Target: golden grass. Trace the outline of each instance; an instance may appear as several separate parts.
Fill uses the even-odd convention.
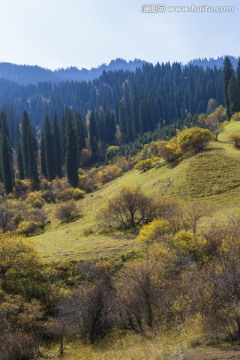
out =
[[[229,141],[228,138],[229,133],[233,132],[234,131],[240,131],[240,123],[239,121],[233,122],[234,121],[230,122],[225,126],[224,131],[224,132],[220,134],[218,138],[219,138],[219,140],[223,142],[227,142]]]
[[[177,165],[164,165],[142,173],[137,170],[132,170],[122,176],[103,186],[92,194],[87,194],[84,199],[77,201],[83,216],[74,222],[67,224],[62,224],[54,218],[54,212],[57,205],[45,205],[51,223],[47,228],[45,233],[28,239],[37,248],[42,257],[46,260],[70,259],[74,260],[104,257],[115,258],[133,251],[138,251],[138,245],[134,242],[134,235],[127,235],[123,233],[105,234],[99,228],[96,217],[107,204],[108,200],[118,193],[124,185],[131,185],[140,186],[145,193],[156,198],[166,196],[184,203],[196,198],[212,208],[211,218],[224,220],[232,214],[240,215],[240,151],[234,148],[232,144],[220,142],[212,142],[205,152],[185,159]],[[236,122],[227,126],[236,126]],[[207,222],[211,221],[208,217]]]
[[[177,334],[176,332],[166,333],[160,333],[144,337],[140,335],[136,335],[132,334],[122,335],[118,333],[101,343],[94,345],[87,345],[80,343],[82,342],[68,343],[65,347],[65,352],[63,358],[65,360],[137,360],[178,360],[182,359],[189,340],[190,329],[189,327],[188,333],[184,330],[180,330]],[[53,359],[58,359],[59,347],[56,345],[49,349],[43,349],[42,352]]]

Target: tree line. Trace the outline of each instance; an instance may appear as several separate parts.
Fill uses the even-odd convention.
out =
[[[147,131],[152,131],[174,123],[178,120],[184,120],[188,112],[194,115],[202,113],[205,109],[209,98],[215,98],[219,105],[224,103],[222,69],[204,69],[200,66],[188,65],[183,67],[180,63],[164,64],[145,64],[134,72],[120,70],[116,71],[103,72],[102,77],[90,82],[64,82],[57,84],[49,82],[44,82],[37,85],[28,85],[24,86],[0,79],[1,90],[0,95],[0,101],[3,111],[7,113],[10,124],[11,143],[13,147],[19,136],[19,126],[21,122],[23,111],[27,111],[34,127],[41,127],[46,116],[53,118],[56,112],[61,124],[66,108],[71,108],[75,112],[82,114],[84,118],[90,109],[107,107],[113,112],[122,134],[122,144],[135,139]]]
[[[239,60],[236,72],[234,71],[233,66],[229,58],[230,57],[226,57],[224,61],[223,75],[224,83],[224,91],[225,101],[227,112],[227,113],[229,120],[231,116],[235,113],[240,111],[240,62]]]
[[[2,111],[0,114],[0,142],[1,150],[0,173],[0,180],[4,185],[7,194],[13,191],[15,175],[21,180],[30,178],[32,190],[36,190],[39,188],[41,176],[51,181],[57,177],[61,178],[66,175],[71,186],[78,187],[78,170],[84,163],[89,164],[97,161],[101,158],[101,154],[108,144],[114,144],[115,140],[116,125],[114,114],[108,109],[99,109],[90,111],[87,118],[88,124],[86,128],[84,124],[83,117],[78,112],[74,113],[69,107],[64,114],[61,124],[56,113],[52,119],[48,116],[45,117],[43,124],[42,129],[34,127],[26,110],[24,111],[19,128],[19,135],[16,147],[12,150],[9,129],[9,124],[6,113]]]
[[[223,71],[215,68],[204,70],[197,66],[189,66],[183,67],[178,63],[157,65],[146,64],[134,73],[119,71],[104,73],[100,78],[91,83],[38,84],[38,86],[26,87],[23,93],[28,95],[28,105],[23,102],[19,108],[14,101],[2,106],[0,117],[1,162],[0,167],[0,179],[4,184],[6,193],[12,192],[15,179],[14,168],[19,179],[30,179],[33,191],[39,187],[41,176],[50,181],[57,177],[67,176],[69,183],[74,187],[78,187],[78,169],[101,161],[114,152],[106,152],[109,146],[114,146],[116,152],[129,156],[137,151],[147,142],[160,136],[167,139],[175,134],[176,129],[180,129],[184,126],[192,126],[196,124],[197,115],[206,110],[209,98],[215,99],[216,106],[224,103],[224,95],[228,118],[240,109],[240,62],[236,74],[228,57],[224,61]],[[42,113],[36,105],[33,118],[33,99],[32,94],[37,91],[38,97],[36,104],[40,101],[49,105],[43,121],[41,120]],[[52,100],[52,95],[60,91],[61,95],[71,106],[63,108],[62,104],[63,113],[59,116],[59,108],[56,102]],[[20,110],[21,106],[25,106],[21,119],[17,119],[17,109]],[[80,107],[81,102],[85,101],[86,107]],[[87,99],[90,91],[92,95],[91,100]],[[49,106],[53,106],[54,112],[50,111]]]

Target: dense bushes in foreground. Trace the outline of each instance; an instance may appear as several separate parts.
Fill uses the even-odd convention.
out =
[[[0,326],[1,330],[0,339],[1,352],[0,359],[19,359],[18,350],[21,346],[25,359],[30,359],[38,353],[39,345],[51,340],[59,343],[59,351],[63,354],[65,342],[69,340],[78,340],[88,343],[94,343],[115,331],[131,331],[143,335],[153,331],[171,331],[190,318],[201,315],[203,328],[209,336],[217,338],[234,340],[239,338],[240,274],[240,219],[233,218],[224,223],[211,223],[203,231],[199,225],[204,216],[208,216],[210,210],[200,202],[193,202],[184,207],[171,200],[161,198],[156,204],[139,189],[133,188],[125,188],[117,195],[120,200],[114,204],[122,210],[126,204],[130,206],[132,217],[125,219],[127,225],[132,226],[134,221],[140,251],[131,253],[111,261],[104,259],[67,263],[43,264],[35,252],[26,241],[18,237],[2,236],[0,243]],[[17,347],[10,345],[15,337]]]

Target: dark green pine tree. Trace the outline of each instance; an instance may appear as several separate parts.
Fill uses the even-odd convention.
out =
[[[24,165],[23,161],[22,148],[21,143],[22,142],[18,141],[16,151],[17,157],[18,173],[19,179],[24,179]]]
[[[2,149],[1,153],[2,157],[1,161],[2,163],[2,174],[3,182],[5,189],[6,193],[8,194],[13,192],[14,180],[13,168],[12,153],[9,139],[5,133],[2,138]]]
[[[6,135],[9,139],[9,131],[8,126],[6,113],[3,111],[1,111],[0,114],[0,150],[2,147],[2,143],[3,135],[6,134]],[[3,177],[2,162],[0,158],[0,181],[3,182]]]
[[[0,114],[0,134],[3,136],[5,133],[8,138],[9,139],[10,139],[9,130],[8,122],[6,113],[2,111]]]
[[[72,113],[69,109],[66,114],[66,138],[67,142],[66,155],[66,164],[67,176],[69,184],[74,188],[78,186],[78,153],[77,136],[75,128],[73,122],[73,117]]]
[[[96,162],[98,160],[99,156],[99,150],[98,146],[99,138],[97,124],[96,119],[96,115],[94,110],[92,110],[90,114],[89,125],[89,141],[91,152],[91,159],[92,163]]]
[[[82,115],[78,113],[76,113],[75,118],[75,126],[77,133],[78,154],[78,161],[79,165],[81,161],[81,157],[82,151],[85,147],[86,149],[86,143],[84,127]]]
[[[119,123],[121,134],[121,141],[122,143],[126,143],[128,141],[127,134],[127,120],[124,105],[123,100],[121,100],[119,104]]]
[[[36,146],[37,142],[34,136],[32,128],[27,112],[25,111],[23,115],[22,126],[22,150],[23,160],[24,174],[24,178],[29,178],[31,181],[32,190],[36,190],[39,186],[40,180],[39,182],[38,168],[37,163],[38,165],[38,158]]]
[[[22,145],[23,166],[24,166],[24,178],[29,178],[29,163],[28,152],[29,154],[28,148],[29,130],[30,132],[31,126],[30,121],[28,115],[26,111],[24,111],[22,122],[22,135],[21,139]]]
[[[226,57],[224,61],[223,73],[224,89],[225,102],[227,111],[228,118],[230,119],[231,115],[230,105],[229,94],[229,83],[231,78],[234,73],[233,67],[229,57]]]
[[[99,138],[100,141],[106,144],[107,142],[107,132],[105,120],[104,113],[102,109],[101,108],[97,108],[95,112],[96,120],[98,130]]]
[[[233,73],[229,82],[228,91],[228,96],[230,108],[230,116],[231,116],[236,112],[240,111],[240,91],[235,74]]]
[[[116,123],[114,115],[108,108],[104,116],[105,120],[105,123],[107,135],[107,142],[109,145],[113,145],[115,143],[116,127]]]
[[[61,127],[61,160],[62,164],[64,164],[66,159],[67,143],[66,123],[66,121],[67,113],[66,110],[62,118]]]
[[[237,71],[237,80],[239,88],[240,88],[240,59],[238,60]]]
[[[60,179],[62,176],[62,160],[61,141],[61,136],[60,129],[58,121],[58,117],[56,113],[54,116],[53,125],[53,131],[54,143],[56,162],[56,174]]]
[[[41,172],[42,174],[46,179],[48,176],[46,163],[45,152],[45,146],[43,132],[41,135],[40,152],[41,150]]]
[[[56,177],[56,161],[55,150],[53,133],[52,132],[50,120],[48,116],[47,116],[44,121],[43,129],[44,147],[44,152],[46,165],[47,171],[47,178],[50,182],[51,181]]]
[[[29,129],[28,144],[28,168],[29,178],[31,181],[31,186],[32,190],[36,190],[39,188],[40,182],[39,178],[38,169],[37,153],[35,149],[36,140],[35,139],[32,132]]]
[[[133,123],[135,137],[139,135],[141,131],[140,125],[139,112],[139,104],[137,95],[136,84],[134,84],[132,89],[131,98],[131,108]]]
[[[134,126],[133,120],[132,118],[131,105],[129,92],[128,88],[125,89],[124,102],[125,106],[125,110],[127,125],[127,135],[128,141],[133,141],[135,137]]]

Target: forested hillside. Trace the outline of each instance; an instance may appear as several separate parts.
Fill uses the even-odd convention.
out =
[[[145,64],[134,72],[117,71],[105,72],[99,79],[89,82],[42,83],[24,86],[5,81],[6,88],[1,92],[9,91],[9,101],[3,103],[0,115],[0,360],[24,360],[58,358],[59,354],[68,360],[87,359],[141,359],[180,360],[186,355],[186,359],[201,358],[207,351],[190,350],[186,352],[185,347],[213,344],[234,344],[239,354],[240,324],[239,310],[240,306],[240,174],[240,60],[236,72],[228,56],[220,70],[175,64]],[[226,351],[234,359],[233,351]]]
[[[128,62],[122,59],[112,60],[109,64],[100,65],[98,68],[93,68],[89,70],[82,68],[81,70],[75,67],[71,67],[66,69],[49,70],[38,66],[20,65],[13,64],[9,63],[0,63],[0,78],[12,81],[23,85],[32,84],[36,84],[40,82],[48,82],[58,83],[62,81],[89,81],[97,78],[101,76],[104,71],[125,70],[134,71],[138,67],[140,67],[146,62],[141,60],[136,59]]]
[[[56,112],[61,123],[66,108],[70,108],[74,113],[78,112],[84,116],[90,110],[94,108],[109,108],[114,114],[116,123],[120,125],[125,141],[132,140],[144,132],[149,131],[185,119],[188,113],[194,115],[205,111],[209,99],[214,97],[219,105],[224,103],[222,70],[212,69],[204,70],[197,66],[187,66],[183,68],[180,64],[176,63],[172,65],[168,64],[155,65],[146,64],[135,72],[123,71],[123,70],[104,72],[100,78],[91,82],[62,82],[58,84],[47,82],[31,85],[22,86],[2,79],[0,81],[0,101],[3,111],[8,113],[9,120],[16,129],[10,129],[12,145],[18,136],[19,126],[23,112],[27,111],[33,125],[42,126],[43,120],[48,115],[51,119]]]

